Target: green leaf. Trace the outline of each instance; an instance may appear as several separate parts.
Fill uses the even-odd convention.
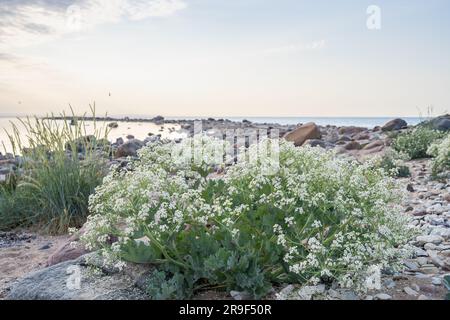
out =
[[[123,259],[127,261],[139,264],[143,264],[150,263],[161,257],[161,253],[155,247],[145,245],[143,242],[129,241],[127,244],[122,246],[121,254]]]

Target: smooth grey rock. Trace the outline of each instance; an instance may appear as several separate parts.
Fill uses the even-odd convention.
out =
[[[433,277],[431,282],[432,282],[433,285],[440,286],[442,283],[442,279],[437,277]]]
[[[438,235],[423,235],[417,237],[416,240],[419,245],[423,245],[428,243],[437,244],[435,245],[439,244],[445,240],[440,236]]]
[[[245,292],[234,291],[230,291],[230,294],[233,299],[238,301],[243,300],[248,300],[252,298],[252,297],[249,293]]]
[[[289,285],[287,286],[280,291],[280,295],[282,296],[286,296],[290,295],[295,288],[293,285]]]
[[[325,285],[318,285],[316,286],[305,286],[301,288],[298,292],[299,298],[302,300],[310,300],[316,295],[323,294],[325,291]]]
[[[428,262],[428,257],[418,257],[416,260],[420,266],[426,265]]]
[[[407,123],[405,120],[401,119],[394,119],[385,124],[381,129],[383,130],[381,131],[391,131],[403,129],[407,127]]]
[[[419,271],[425,274],[437,274],[439,273],[439,269],[434,266],[427,265],[420,268]]]
[[[386,279],[384,282],[385,287],[389,289],[391,289],[395,287],[396,285],[395,281],[391,279]]]
[[[415,255],[418,257],[428,257],[428,253],[424,250],[420,248],[415,248]]]
[[[443,237],[445,239],[449,239],[450,237],[450,228],[439,227],[433,228],[429,235],[435,235]]]
[[[404,261],[404,265],[410,270],[412,271],[416,271],[418,268],[419,267],[417,263],[410,261]]]
[[[143,291],[136,286],[136,281],[131,277],[125,274],[119,273],[107,273],[103,271],[99,274],[93,273],[86,264],[85,255],[75,260],[64,262],[32,273],[17,281],[12,285],[11,290],[7,297],[10,300],[144,300],[149,298]],[[75,284],[74,280],[78,273],[80,276],[80,284],[79,288],[74,288],[69,284]]]
[[[418,294],[417,292],[409,287],[406,287],[403,289],[405,293],[411,296],[417,296]]]
[[[132,156],[132,157],[137,155],[137,151],[143,147],[145,146],[144,142],[136,139],[132,139],[119,146],[117,149],[115,156],[117,158],[127,157]]]
[[[374,297],[375,300],[392,300],[392,296],[389,295],[384,293],[378,293],[380,294],[376,294]]]
[[[429,121],[429,123],[433,129],[443,131],[449,131],[450,129],[450,115],[447,114],[447,115],[440,116],[433,119]]]

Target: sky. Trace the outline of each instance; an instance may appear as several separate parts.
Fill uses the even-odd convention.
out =
[[[95,102],[97,114],[123,115],[210,116],[425,116],[430,108],[435,115],[450,111],[450,0],[343,0],[339,1],[271,0],[0,0],[0,114],[43,114],[68,110],[70,104],[78,114],[88,111],[89,105]]]

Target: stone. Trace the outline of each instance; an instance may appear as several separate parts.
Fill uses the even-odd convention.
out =
[[[444,240],[441,236],[437,235],[424,235],[420,236],[417,236],[416,241],[418,245],[424,245],[428,243],[437,244],[435,245],[442,243]]]
[[[439,273],[439,269],[433,266],[423,266],[418,270],[421,272],[425,274],[437,274]]]
[[[424,245],[424,249],[428,251],[429,250],[436,250],[437,246],[435,244],[431,243],[427,243]],[[427,255],[428,257],[428,252]]]
[[[96,144],[97,140],[97,138],[93,135],[87,135],[89,136],[84,136],[72,141],[66,143],[65,148],[67,150],[79,153],[84,153],[86,148],[86,146],[90,146]]]
[[[444,266],[443,267],[444,270],[450,271],[450,258],[446,258],[443,262]]]
[[[312,147],[320,147],[324,149],[326,149],[327,145],[328,144],[324,141],[319,139],[309,139],[303,144],[308,145],[310,145]]]
[[[433,277],[431,283],[436,286],[438,286],[442,285],[442,279],[437,277]]]
[[[287,297],[292,293],[295,288],[293,285],[289,285],[287,286],[280,291],[279,294],[282,297]]]
[[[376,294],[374,297],[375,300],[392,300],[392,296],[388,295],[390,294],[382,293],[378,293],[380,294]]]
[[[355,134],[353,138],[356,140],[370,140],[371,138],[371,136],[369,132],[365,131],[363,132],[362,132]]]
[[[101,269],[100,274],[92,273],[88,266],[86,266],[86,255],[75,260],[68,261],[31,273],[12,284],[11,289],[6,298],[9,300],[145,300],[149,298],[147,294],[137,286],[137,280],[128,275],[117,272],[107,272]],[[76,279],[81,279],[78,286]]]
[[[436,254],[430,254],[430,257],[433,264],[437,267],[441,268],[445,268],[445,262]]]
[[[427,208],[426,211],[427,213],[431,213],[440,214],[444,212],[445,210],[443,206],[439,203],[437,203]]]
[[[390,131],[394,131],[403,129],[407,127],[407,123],[405,120],[401,119],[394,119],[385,124],[381,129],[385,132]]]
[[[345,127],[340,127],[338,131],[340,135],[354,135],[356,134],[367,130],[367,128],[358,127],[354,126],[343,126]]]
[[[113,123],[109,123],[108,126],[110,128],[114,128],[112,129],[117,128],[119,127],[119,126],[117,122],[111,122]]]
[[[295,146],[301,146],[309,139],[321,139],[321,135],[319,127],[314,123],[311,122],[303,125],[285,135],[285,138],[287,141],[294,142]]]
[[[67,261],[76,259],[88,253],[88,252],[84,247],[79,241],[82,234],[83,234],[84,230],[82,227],[78,232],[73,235],[64,243],[58,248],[57,248],[55,252],[48,257],[47,262],[47,266],[51,266]]]
[[[413,296],[417,296],[418,294],[417,292],[409,287],[406,287],[402,290],[407,294]]]
[[[450,250],[443,250],[439,253],[444,257],[450,257]]]
[[[48,243],[44,245],[39,248],[39,250],[47,250],[51,248],[51,244],[49,243]]]
[[[369,150],[381,147],[384,147],[385,145],[383,141],[381,140],[377,140],[375,141],[370,143],[365,146],[364,146],[363,150]]]
[[[417,300],[430,300],[430,298],[428,298],[428,297],[424,295],[420,295]]]
[[[252,298],[252,297],[249,293],[245,292],[234,291],[230,291],[230,293],[231,297],[235,300],[248,300]]]
[[[450,228],[440,227],[436,227],[431,230],[430,235],[440,236],[441,237],[445,239],[449,239],[450,237]]]
[[[165,118],[162,116],[157,116],[153,118],[152,121],[157,124],[162,124],[164,122]]]
[[[442,196],[442,197],[445,201],[450,203],[450,193],[447,193]]]
[[[147,144],[156,142],[160,140],[160,136],[156,135],[151,136],[147,137],[144,140],[144,142],[147,146]],[[175,142],[177,141],[176,139]]]
[[[445,114],[447,115],[440,116],[430,120],[428,123],[433,129],[441,131],[449,131],[450,129],[450,116],[449,114]]]
[[[390,279],[386,279],[384,282],[384,286],[389,289],[395,288],[396,284],[394,280]]]
[[[125,137],[129,140],[131,140],[135,139],[134,135],[130,135],[132,134],[128,135]]]
[[[408,269],[412,271],[416,271],[418,268],[419,267],[418,264],[412,261],[404,261],[404,264],[407,268]]]
[[[118,147],[116,152],[115,157],[118,158],[133,156],[137,156],[137,151],[146,145],[142,141],[135,139],[133,139],[126,142]]]
[[[352,141],[348,143],[343,147],[347,150],[360,150],[362,148],[359,142],[355,141]]]
[[[428,253],[424,250],[420,248],[415,248],[415,255],[418,257],[428,257]]]
[[[427,264],[428,262],[428,258],[426,257],[419,257],[416,259],[419,265],[422,266]]]
[[[412,289],[418,292],[420,291],[420,287],[415,283],[412,283],[410,286]]]
[[[300,300],[311,300],[315,295],[319,295],[324,293],[325,291],[325,285],[319,285],[315,286],[305,286],[301,288],[298,292],[298,293]]]

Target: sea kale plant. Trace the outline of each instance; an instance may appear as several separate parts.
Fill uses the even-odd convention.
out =
[[[264,144],[276,142],[268,140],[250,146],[247,158],[229,167],[221,174],[211,174],[211,164],[207,156],[203,162],[186,162],[186,158],[173,155],[181,148],[190,148],[195,145],[211,150],[223,148],[223,142],[204,137],[184,140],[180,145],[174,143],[149,145],[140,151],[139,160],[124,170],[114,169],[90,198],[91,215],[88,219],[82,239],[88,249],[97,250],[103,255],[105,263],[122,269],[128,262],[153,264],[157,267],[149,282],[149,294],[156,299],[177,299],[190,297],[197,292],[208,289],[245,291],[257,298],[266,296],[272,287],[284,283],[306,284],[335,283],[343,287],[364,291],[378,286],[377,280],[383,270],[392,270],[400,267],[399,260],[409,254],[407,243],[413,232],[399,206],[401,194],[394,179],[386,175],[384,170],[375,168],[371,163],[362,164],[337,157],[334,153],[311,147],[296,148],[289,142],[279,142],[279,169],[275,174],[269,175],[261,166],[271,161],[259,152]]]
[[[426,152],[430,146],[438,140],[442,138],[444,135],[442,132],[431,129],[425,126],[420,126],[411,130],[401,133],[395,137],[392,144],[392,148],[397,151],[404,153],[408,155],[410,159],[414,159],[427,158],[431,156]]]
[[[446,171],[450,170],[450,134],[448,134],[446,138],[439,142],[435,143],[431,145],[427,153],[434,157],[432,163],[432,167],[433,175],[437,176],[438,175]]]
[[[391,148],[386,148],[386,149],[383,155],[374,160],[374,164],[378,167],[383,169],[390,175],[394,177],[400,177],[398,178],[407,177],[411,176],[410,170],[406,163],[409,158],[409,156],[403,152],[399,152]]]

